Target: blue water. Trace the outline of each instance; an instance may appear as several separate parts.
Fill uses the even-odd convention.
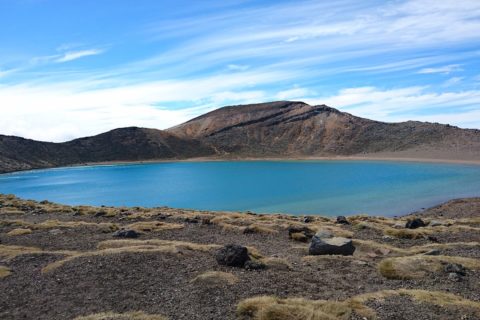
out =
[[[387,216],[406,213],[458,197],[480,196],[480,166],[376,161],[237,161],[233,162],[180,162],[78,167],[31,171],[0,175],[0,193],[11,193],[26,199],[47,200],[74,205],[84,204],[89,205],[141,206],[166,206],[207,210],[250,211],[270,213],[315,214],[330,215],[366,213]]]

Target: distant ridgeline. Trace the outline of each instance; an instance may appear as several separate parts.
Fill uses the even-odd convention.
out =
[[[151,129],[132,127],[116,129],[102,134],[61,143],[40,142],[13,136],[0,135],[0,172],[5,172],[99,162],[120,161],[137,161],[198,158],[205,157],[230,159],[253,158],[296,158],[385,154],[415,157],[427,149],[435,158],[480,160],[480,130],[470,129],[462,129],[448,125],[411,121],[399,123],[385,123],[357,117],[323,105],[311,106],[302,102],[280,101],[268,103],[224,107],[195,118],[185,123],[166,130]]]

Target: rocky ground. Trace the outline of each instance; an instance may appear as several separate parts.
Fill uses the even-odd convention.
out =
[[[71,207],[47,202],[36,202],[0,195],[0,319],[261,319],[480,319],[480,198],[454,201],[404,217],[390,218],[359,216],[347,217],[345,221],[332,218],[197,211],[166,208]],[[425,225],[414,229],[406,228],[407,221],[420,218]],[[309,255],[326,249],[343,255]],[[312,241],[319,245],[315,250],[308,250]],[[417,220],[411,227],[422,225]],[[226,251],[224,246],[235,244]],[[352,245],[356,250],[350,256]]]

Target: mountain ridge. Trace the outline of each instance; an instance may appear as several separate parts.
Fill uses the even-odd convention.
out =
[[[0,135],[0,173],[13,171],[103,162],[128,161],[178,160],[196,158],[242,159],[247,158],[299,158],[388,154],[408,156],[410,152],[431,151],[435,158],[457,158],[465,155],[474,160],[480,160],[480,129],[463,129],[453,126],[434,123],[413,121],[389,123],[358,117],[325,105],[309,105],[300,101],[276,101],[274,102],[222,107],[165,130],[131,127],[119,128],[94,136],[80,138],[60,143],[44,142],[13,136]]]

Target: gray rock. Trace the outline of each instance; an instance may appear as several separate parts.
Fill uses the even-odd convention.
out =
[[[455,282],[460,282],[462,280],[462,276],[454,272],[448,274],[448,280]]]
[[[333,233],[327,230],[320,230],[315,234],[315,238],[316,237],[320,239],[332,238],[334,237]]]
[[[244,267],[245,263],[250,259],[248,255],[248,250],[246,247],[232,244],[233,245],[227,245],[221,248],[216,252],[215,257],[218,264],[223,265],[237,267]]]
[[[303,222],[306,223],[310,223],[314,221],[314,218],[310,217],[311,216],[307,216],[303,218]]]
[[[419,218],[415,218],[415,219],[408,220],[405,226],[405,228],[411,229],[415,229],[421,227],[425,227],[426,225],[423,220]]]
[[[450,263],[445,266],[445,272],[450,273],[455,273],[461,276],[465,276],[466,274],[466,269],[463,265],[454,263]]]
[[[312,239],[309,249],[309,255],[353,255],[355,248],[352,243],[352,240],[350,239],[340,237],[326,238],[320,238],[315,235]]]
[[[432,220],[429,222],[429,226],[433,227],[445,225],[440,221],[436,220]]]
[[[424,255],[440,255],[441,253],[442,252],[438,249],[433,249],[429,251],[424,253]]]
[[[48,232],[53,235],[58,235],[63,233],[63,231],[59,229],[53,229]]]
[[[114,238],[115,237],[128,238],[137,238],[139,235],[139,233],[134,230],[128,230],[122,229],[113,233]]]
[[[346,225],[350,224],[348,220],[347,220],[345,216],[337,216],[336,221],[337,224],[348,224]]]
[[[401,222],[398,222],[394,224],[393,227],[394,228],[399,229],[403,229],[405,227],[405,223]]]

